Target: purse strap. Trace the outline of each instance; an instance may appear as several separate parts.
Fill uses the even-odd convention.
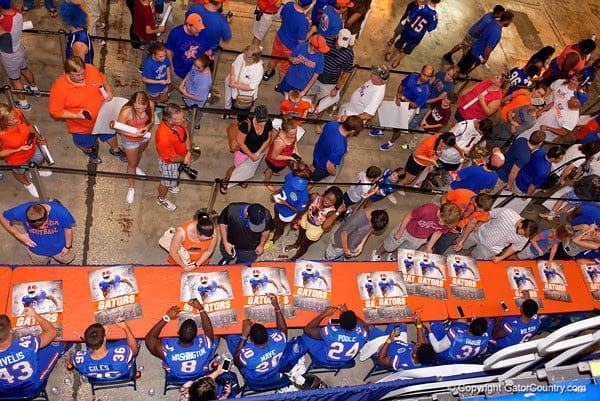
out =
[[[550,174],[554,174],[562,170],[571,164],[578,160],[585,159],[585,156],[581,156],[564,163],[560,166],[550,172]]]

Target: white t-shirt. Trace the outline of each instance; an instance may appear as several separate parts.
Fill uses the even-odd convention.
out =
[[[477,130],[474,124],[476,120],[466,120],[456,124],[450,131],[456,136],[456,144],[467,153],[469,153],[473,147],[481,140],[482,135]],[[440,155],[439,160],[448,164],[455,164],[462,163],[463,160],[460,154],[454,147],[445,149]]]
[[[244,53],[238,55],[232,64],[235,78],[239,83],[248,84],[252,89],[248,91],[235,88],[231,88],[232,94],[232,98],[237,98],[238,94],[251,96],[255,99],[257,98],[259,85],[262,81],[264,70],[262,60],[256,63],[246,66],[244,59]],[[229,85],[229,73],[225,80],[225,85]]]
[[[366,176],[366,172],[362,171],[358,175],[358,185],[354,185],[347,189],[347,194],[351,201],[356,203],[360,202],[364,195],[368,193],[371,188],[371,185],[359,185],[362,184],[367,184],[367,183],[371,184],[371,181],[368,180]]]
[[[519,137],[529,138],[534,131],[539,130],[542,125],[554,128],[564,128],[570,131],[576,127],[579,117],[579,110],[570,110],[566,104],[557,103],[555,102],[552,108],[541,114],[536,121],[533,127],[528,130],[523,132]],[[557,137],[557,135],[549,131],[545,131],[546,135],[546,141],[553,142]]]
[[[559,103],[565,106],[563,107],[567,109],[567,103],[570,98],[574,95],[575,91],[568,88],[568,80],[566,81],[561,79],[556,81],[551,84],[552,94],[550,97],[549,101],[554,102],[555,104]]]
[[[346,114],[347,116],[358,115],[362,113],[367,113],[374,116],[382,102],[385,94],[386,86],[385,84],[381,85],[376,85],[370,80],[369,80],[355,90],[351,97],[349,102],[344,104],[341,109],[341,114]]]

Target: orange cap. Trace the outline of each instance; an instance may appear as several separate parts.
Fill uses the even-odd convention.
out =
[[[204,29],[205,27],[202,20],[201,15],[194,13],[188,15],[185,21],[186,24],[189,24],[200,31]]]
[[[337,0],[336,2],[336,6],[341,7],[345,7],[352,8],[354,5],[354,3],[349,0]]]
[[[320,35],[316,34],[312,36],[310,43],[315,49],[322,53],[326,53],[330,51],[330,49],[326,42],[325,38]]]

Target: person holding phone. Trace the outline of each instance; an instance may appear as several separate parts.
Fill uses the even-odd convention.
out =
[[[22,184],[34,199],[40,197],[34,184],[30,182],[25,173],[25,167],[30,163],[42,164],[44,161],[44,157],[38,145],[47,145],[47,141],[24,116],[21,110],[16,108],[12,108],[6,104],[0,102],[0,158],[13,167],[13,173],[17,181]],[[51,175],[51,171],[39,171],[41,176],[46,177]]]

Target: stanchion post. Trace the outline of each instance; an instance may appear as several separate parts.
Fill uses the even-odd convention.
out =
[[[48,201],[45,190],[41,182],[39,172],[39,167],[36,163],[32,162],[30,163],[29,164],[29,170],[31,173],[31,178],[33,183],[37,190],[40,200],[45,202]]]
[[[211,89],[214,85],[214,84],[216,77],[219,63],[221,54],[221,48],[219,47],[218,46],[214,60],[212,72],[212,76]]]
[[[15,107],[15,103],[13,98],[12,89],[10,85],[6,85],[2,88],[4,92],[7,99],[7,102],[10,107],[13,108]]]
[[[221,182],[221,178],[217,178],[216,180],[215,178],[213,185],[212,184],[211,194],[210,194],[208,203],[207,208],[207,213],[212,213]]]
[[[64,64],[66,57],[67,36],[68,34],[65,30],[61,29],[58,30],[59,35],[58,36],[59,42],[59,46],[61,50],[61,56],[63,63]]]
[[[197,116],[199,112],[198,107],[195,103],[191,108],[191,113],[190,122],[188,125],[188,130],[190,134],[191,150],[192,152],[197,154],[198,156],[201,152],[200,145],[194,142],[195,127],[195,123]]]

